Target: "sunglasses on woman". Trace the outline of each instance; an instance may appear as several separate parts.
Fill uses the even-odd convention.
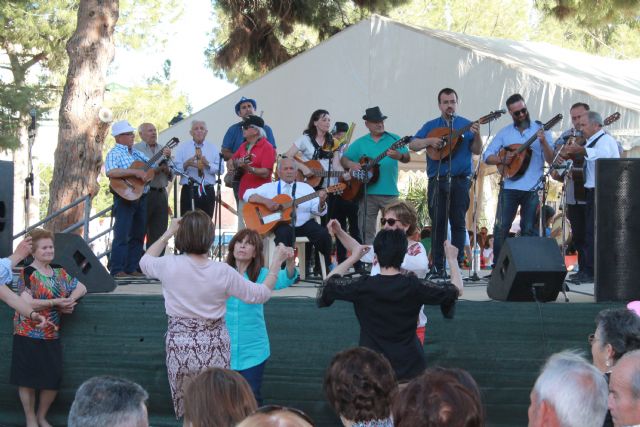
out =
[[[269,414],[278,411],[288,412],[297,415],[312,426],[316,426],[313,421],[307,414],[302,411],[298,409],[279,405],[266,405],[258,408],[254,413]]]
[[[384,225],[388,224],[393,227],[394,226],[396,222],[400,223],[400,221],[396,219],[382,217],[380,220],[381,226],[386,226]]]

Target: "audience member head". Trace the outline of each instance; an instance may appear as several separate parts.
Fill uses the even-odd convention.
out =
[[[180,219],[180,225],[175,237],[175,245],[178,250],[184,253],[197,254],[204,254],[208,252],[213,242],[215,234],[215,230],[210,217],[203,210],[198,209],[188,212]]]
[[[595,319],[596,329],[594,333],[589,338],[594,365],[603,373],[609,372],[614,364],[627,352],[633,350],[640,349],[640,317],[626,308],[618,308],[614,309],[606,309],[599,312]]]
[[[399,228],[403,229],[408,236],[412,236],[418,231],[417,224],[418,218],[415,209],[411,204],[401,200],[398,200],[383,207],[382,214],[382,218],[385,218],[385,224],[381,224],[386,228],[390,228],[394,229]],[[389,219],[401,222],[398,226],[387,224]]]
[[[330,404],[346,425],[348,425],[347,421],[356,422],[386,419],[390,417],[390,411],[391,403],[397,389],[397,385],[394,372],[389,362],[383,355],[364,347],[357,347],[337,353],[332,360],[325,374],[324,383],[324,390]]]
[[[379,231],[375,237],[373,245],[376,257],[381,268],[393,268],[400,269],[406,253],[407,252],[408,242],[405,231],[399,229],[391,230],[384,229]]]
[[[30,231],[28,234],[32,239],[32,247],[31,252],[34,259],[41,263],[48,264],[52,262],[55,256],[54,241],[54,234],[50,231],[39,228],[37,228]]]
[[[484,414],[477,385],[471,376],[464,371],[441,368],[427,370],[420,376],[414,379],[403,389],[399,392],[394,402],[392,410],[395,427],[429,426],[434,427],[479,427],[484,426]]]
[[[238,265],[238,261],[243,262],[248,262],[247,273],[251,281],[255,282],[259,275],[261,269],[264,265],[264,259],[262,237],[255,231],[246,228],[237,232],[232,239],[229,244],[228,252],[226,260],[227,264],[237,269]]]
[[[235,427],[314,427],[315,425],[309,416],[297,409],[275,405],[268,405],[257,409],[255,412]]]
[[[537,380],[530,395],[530,404],[528,412],[529,426],[598,427],[602,427],[607,411],[607,385],[605,377],[592,365],[579,355],[573,352],[565,351],[553,355],[549,358]]]
[[[250,387],[244,378],[237,372],[221,368],[209,368],[191,380],[186,388],[184,398],[184,427],[233,427],[256,410],[257,404]]]
[[[431,232],[432,234],[431,226],[426,226],[421,230],[420,237],[421,239],[430,238],[431,238]]]
[[[128,380],[109,376],[98,376],[85,381],[78,389],[69,413],[68,422],[68,427],[149,427],[146,403],[149,394],[140,386]]]
[[[635,350],[625,354],[614,367],[611,374],[609,385],[609,392],[608,407],[611,412],[613,422],[615,426],[631,426],[640,424],[640,350]]]

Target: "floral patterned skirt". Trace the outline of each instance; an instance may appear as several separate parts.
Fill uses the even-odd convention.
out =
[[[190,378],[195,376],[203,370],[210,367],[230,368],[230,339],[224,319],[211,320],[207,319],[184,318],[168,316],[168,329],[166,337],[166,364],[174,409],[177,418],[183,417],[184,413],[183,395]]]

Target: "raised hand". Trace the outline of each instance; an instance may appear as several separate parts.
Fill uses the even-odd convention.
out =
[[[458,248],[451,244],[450,240],[445,240],[444,245],[444,250],[446,258],[450,260],[454,259],[457,265],[457,256],[459,251]]]
[[[341,230],[341,225],[337,219],[331,219],[327,224],[327,228],[330,234],[335,235]]]
[[[17,262],[18,262],[30,255],[32,250],[32,236],[28,236],[19,243],[14,252]]]

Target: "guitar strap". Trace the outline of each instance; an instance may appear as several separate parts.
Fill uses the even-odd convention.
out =
[[[605,135],[604,131],[603,133],[590,143],[589,144],[587,147],[588,148],[593,148],[597,142],[601,137]]]

